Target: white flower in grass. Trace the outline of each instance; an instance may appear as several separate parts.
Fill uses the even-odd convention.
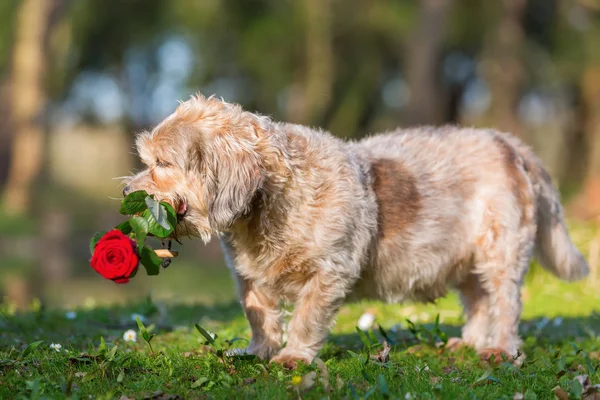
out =
[[[357,325],[361,330],[366,331],[370,329],[371,329],[375,320],[375,315],[369,312],[365,312],[359,319]]]
[[[131,329],[124,332],[123,337],[124,340],[130,342],[136,342],[137,340],[137,332]]]
[[[73,320],[76,319],[77,315],[78,314],[74,311],[69,311],[65,313],[65,318],[69,320]]]
[[[60,351],[62,347],[62,345],[58,343],[52,343],[50,346],[51,349],[57,351],[55,352],[60,352]]]
[[[554,327],[557,327],[561,325],[563,321],[563,318],[559,317],[558,317],[554,319],[553,324]]]

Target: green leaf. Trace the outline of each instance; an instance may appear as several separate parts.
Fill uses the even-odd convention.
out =
[[[29,344],[27,346],[24,350],[22,354],[22,358],[24,358],[37,348],[42,342],[43,344],[43,340],[39,340],[41,341],[36,341]]]
[[[85,375],[82,379],[82,383],[86,383],[91,381],[97,377],[99,373],[99,371],[95,371]]]
[[[146,328],[142,321],[141,320],[138,316],[136,316],[136,320],[140,333],[145,341],[149,344],[155,335],[154,334],[150,334],[150,329]]]
[[[348,387],[353,398],[357,400],[361,398],[360,397],[357,392],[355,388],[352,384],[353,383],[348,383]]]
[[[124,215],[132,215],[146,211],[147,207],[145,200],[148,195],[145,191],[142,190],[131,193],[124,198],[122,202],[121,208],[119,212]]]
[[[149,211],[156,221],[163,229],[168,230],[172,230],[172,227],[167,219],[167,212],[165,206],[159,202],[153,199],[153,198],[149,196],[145,198],[145,202],[147,206]]]
[[[379,374],[378,377],[379,385],[381,394],[386,398],[390,398],[390,394],[388,386],[384,376],[381,374]]]
[[[135,234],[135,238],[137,243],[138,252],[142,253],[141,252],[144,246],[145,239],[148,234],[149,230],[149,224],[147,220],[140,216],[135,216],[128,221]]]
[[[579,381],[577,379],[573,379],[572,383],[571,384],[571,394],[572,394],[574,398],[578,399],[582,398],[582,394],[583,390],[581,385]]]
[[[177,218],[174,213],[172,217],[167,210],[167,219],[170,225],[168,230],[166,229],[159,224],[150,211],[151,210],[147,210],[143,212],[142,217],[148,221],[149,225],[149,233],[157,237],[162,238],[166,238],[173,232],[173,228],[177,222]]]
[[[200,332],[205,339],[218,350],[221,350],[221,347],[220,343],[215,340],[216,336],[214,338],[204,329],[199,325],[195,324],[196,329]]]
[[[393,344],[394,344],[394,341],[390,339],[388,334],[387,333],[381,325],[378,325],[378,329],[380,333],[388,343]]]
[[[367,333],[370,345],[370,347],[376,347],[380,345],[372,330],[368,330]]]
[[[99,354],[103,356],[106,352],[106,346],[105,341],[103,337],[104,336],[101,336],[99,348]]]
[[[101,231],[103,232],[97,232],[92,238],[90,244],[90,252],[92,256],[93,256],[95,248],[96,245],[101,238],[108,232],[105,231]]]
[[[482,374],[479,378],[472,383],[474,384],[478,383],[487,379],[489,379],[490,375],[492,375],[492,371],[493,370],[489,369]]]
[[[363,343],[366,348],[370,350],[371,344],[365,332],[360,329],[361,328],[356,327],[356,330],[358,334],[360,339]]]
[[[147,274],[151,276],[154,275],[158,275],[160,271],[160,266],[162,262],[162,259],[156,255],[156,254],[151,248],[147,246],[143,246],[141,250],[141,264],[145,267]]]
[[[116,229],[120,231],[124,234],[127,235],[132,232],[132,227],[130,224],[130,220],[127,220],[117,225],[114,229]]]
[[[191,387],[192,389],[200,387],[209,380],[207,377],[202,377],[192,383]]]
[[[347,350],[347,353],[351,355],[352,357],[360,359],[361,357],[360,355],[350,350]]]
[[[368,390],[367,391],[364,396],[363,399],[365,399],[365,400],[369,398],[376,392],[378,387],[377,386],[373,386]]]
[[[139,317],[140,316],[136,316],[136,322],[138,326],[139,330],[139,331],[142,335],[143,336],[148,336],[148,332],[145,326]]]
[[[123,382],[124,378],[124,372],[125,371],[121,370],[117,378],[117,382],[119,383]]]
[[[113,360],[115,356],[118,349],[118,346],[114,345],[108,353],[106,357],[106,358],[109,362]]]
[[[173,230],[177,224],[178,220],[177,219],[177,214],[173,207],[169,204],[164,202],[159,203],[164,207],[166,212],[167,220]]]

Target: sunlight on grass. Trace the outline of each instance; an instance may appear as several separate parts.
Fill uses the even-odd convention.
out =
[[[379,302],[362,302],[343,306],[331,334],[319,356],[322,360],[292,372],[249,356],[229,355],[231,348],[244,349],[250,338],[250,329],[234,293],[234,284],[225,268],[196,269],[192,262],[183,261],[161,272],[161,279],[138,276],[130,285],[120,286],[100,280],[82,279],[56,286],[49,294],[60,307],[48,307],[38,301],[33,303],[29,311],[20,313],[8,304],[0,305],[0,398],[117,398],[123,396],[139,398],[291,398],[397,398],[426,399],[487,398],[502,399],[525,398],[553,398],[557,392],[575,400],[600,381],[600,289],[598,282],[564,283],[534,265],[523,289],[524,311],[520,331],[524,341],[525,362],[519,369],[507,362],[496,365],[483,364],[472,350],[465,349],[455,353],[440,347],[440,338],[459,335],[463,319],[458,296],[454,292],[432,304],[383,304]],[[574,238],[584,252],[589,250],[589,241],[597,235],[596,227],[578,226]],[[373,314],[375,319],[370,335],[357,335],[356,325],[364,312]],[[386,351],[385,338],[391,345]]]

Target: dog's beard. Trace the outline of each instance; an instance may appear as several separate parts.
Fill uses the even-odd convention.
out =
[[[188,211],[185,217],[179,220],[175,230],[173,234],[179,238],[184,237],[200,237],[205,244],[209,243],[212,237],[212,231],[206,225],[201,222],[201,218],[196,217],[193,210],[188,210]]]

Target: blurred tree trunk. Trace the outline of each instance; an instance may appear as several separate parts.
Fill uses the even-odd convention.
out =
[[[484,75],[491,94],[491,103],[484,122],[486,125],[490,124],[498,129],[518,135],[522,135],[521,128],[516,113],[522,87],[525,77],[525,71],[521,54],[525,35],[523,25],[523,17],[527,0],[500,0],[493,6],[499,8],[498,24],[490,29],[491,33],[487,40],[486,46],[483,53]]]
[[[595,64],[587,67],[583,74],[581,83],[585,122],[584,128],[586,136],[586,140],[588,151],[588,164],[584,184],[583,191],[579,197],[574,203],[573,208],[573,212],[579,217],[587,219],[600,216],[600,64]]]
[[[438,124],[444,122],[446,113],[446,103],[437,68],[440,63],[440,58],[448,15],[452,4],[452,0],[420,0],[420,14],[414,31],[408,45],[406,61],[406,76],[410,92],[410,100],[407,107],[406,120],[407,124]]]
[[[306,120],[315,123],[321,120],[325,108],[330,101],[333,82],[334,55],[332,45],[332,27],[331,4],[330,0],[305,0],[307,29],[306,34],[306,57],[307,61],[306,76]]]
[[[290,120],[306,124],[319,124],[323,117],[324,111],[330,101],[333,83],[333,71],[334,57],[332,45],[332,27],[331,4],[330,0],[297,0],[297,10],[302,17],[305,36],[305,61],[302,73],[298,74],[302,83],[293,87],[290,102],[288,109]]]
[[[40,170],[43,157],[44,135],[42,116],[45,100],[43,81],[46,62],[45,57],[45,35],[55,7],[55,2],[48,0],[22,0],[17,15],[15,42],[13,48],[11,86],[11,102],[12,120],[15,131],[12,148],[12,156],[9,168],[7,183],[4,191],[4,208],[8,214],[24,214],[30,206],[32,184]]]
[[[9,167],[10,153],[10,147],[12,135],[12,121],[8,118],[4,118],[2,124],[0,124],[0,187],[7,178],[7,172]],[[0,83],[0,115],[5,116],[10,115],[10,99],[9,95],[10,91],[9,87],[10,83],[8,79],[3,79]]]

